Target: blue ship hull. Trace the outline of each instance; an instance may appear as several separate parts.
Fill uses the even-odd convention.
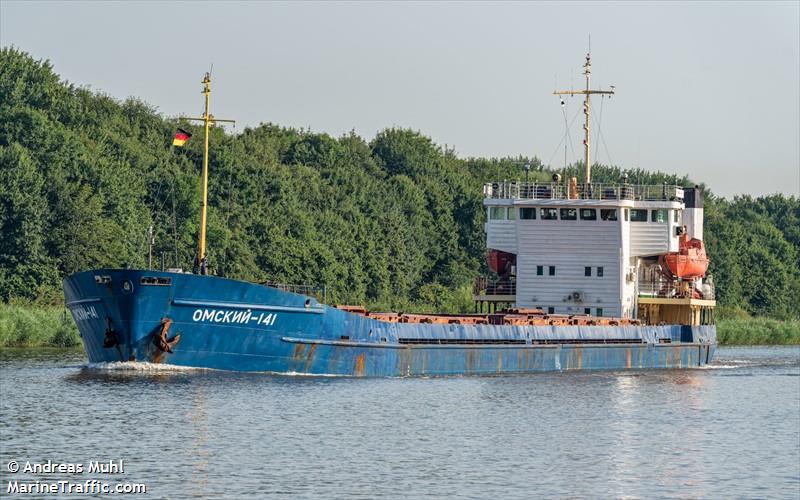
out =
[[[360,376],[428,376],[470,374],[522,373],[569,370],[688,368],[706,365],[713,358],[716,345],[715,326],[662,325],[658,326],[526,326],[388,323],[321,304],[312,297],[290,293],[268,286],[210,276],[139,270],[101,269],[74,274],[64,280],[65,300],[78,326],[89,362],[139,361],[215,369],[300,374]]]

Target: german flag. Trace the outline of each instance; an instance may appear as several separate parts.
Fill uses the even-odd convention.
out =
[[[179,147],[184,146],[189,139],[191,138],[192,134],[180,128],[178,128],[174,136],[173,142],[173,146],[177,146]]]

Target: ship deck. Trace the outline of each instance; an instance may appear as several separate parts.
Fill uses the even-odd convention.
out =
[[[335,308],[383,322],[394,323],[427,324],[476,325],[546,326],[636,326],[642,323],[638,320],[634,319],[580,315],[547,314],[542,309],[510,308],[496,313],[484,314],[431,314],[384,312],[372,312],[361,306],[336,305]]]

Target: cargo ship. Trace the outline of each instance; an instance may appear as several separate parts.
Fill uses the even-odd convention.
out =
[[[205,237],[208,167],[208,127],[219,120],[209,113],[210,75],[204,77],[205,110],[202,118],[206,135],[201,184],[201,221],[197,256],[193,271],[140,269],[94,269],[64,278],[65,302],[78,326],[89,363],[130,361],[226,370],[316,375],[367,376],[416,376],[479,375],[554,371],[692,368],[709,364],[715,353],[714,289],[703,244],[703,191],[698,187],[633,185],[624,178],[620,184],[591,183],[589,129],[591,95],[615,92],[590,89],[591,61],[587,54],[585,66],[586,89],[555,93],[585,96],[584,182],[554,175],[552,182],[500,181],[483,185],[488,266],[493,275],[477,278],[474,288],[475,312],[468,314],[419,314],[369,311],[363,307],[330,305],[308,287],[241,281],[207,274]]]

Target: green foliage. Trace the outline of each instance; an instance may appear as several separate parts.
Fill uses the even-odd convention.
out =
[[[800,319],[800,241],[798,235],[800,224],[800,199],[774,195],[754,199],[748,196],[735,198],[731,201],[711,196],[707,201],[705,212],[706,220],[705,241],[712,260],[709,272],[714,275],[719,303],[725,306],[737,307],[753,315],[772,316],[779,319]]]
[[[777,345],[800,344],[800,320],[787,320],[783,321],[770,318],[749,318],[747,319],[726,319],[718,321],[717,330],[717,340],[720,345]]]
[[[329,302],[365,304],[375,308],[459,312],[470,311],[470,280],[485,270],[485,217],[481,189],[483,182],[524,179],[523,164],[530,163],[530,181],[548,181],[553,173],[536,158],[459,158],[454,150],[441,147],[417,131],[396,128],[383,130],[369,143],[352,132],[339,138],[264,123],[231,136],[218,127],[211,130],[208,242],[210,267],[214,273],[239,279],[327,285]],[[154,266],[190,267],[195,253],[200,196],[198,179],[202,153],[202,131],[191,124],[162,118],[153,107],[136,99],[121,101],[61,82],[48,61],[38,61],[15,48],[1,48],[0,59],[0,302],[19,298],[47,305],[61,301],[60,278],[81,269],[146,265],[148,227],[155,228]],[[752,314],[800,318],[800,200],[778,196],[726,200],[709,195],[706,208],[706,238],[721,303]],[[692,185],[689,178],[639,170],[629,172],[629,183]],[[617,182],[623,174],[619,167],[598,165],[592,170],[595,182]],[[178,125],[196,134],[184,149],[171,147],[171,136]],[[583,166],[576,164],[559,173],[578,176]]]
[[[0,347],[74,347],[80,345],[80,337],[74,321],[66,315],[66,310],[62,308],[37,306],[0,304]]]

